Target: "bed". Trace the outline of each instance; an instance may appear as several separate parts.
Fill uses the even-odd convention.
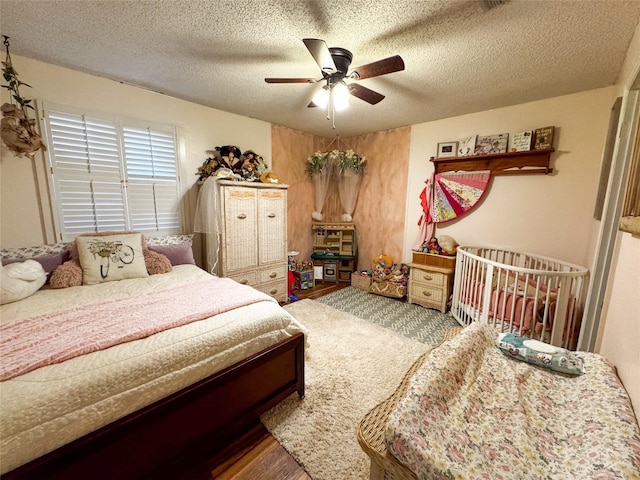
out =
[[[1,306],[0,319],[2,330],[41,321],[45,326],[69,318],[101,318],[106,309],[112,312],[132,311],[130,322],[144,311],[157,318],[183,307],[187,311],[194,303],[192,290],[203,292],[215,304],[215,297],[234,298],[234,305],[209,309],[206,317],[173,326],[153,334],[96,350],[90,346],[89,352],[44,366],[36,361],[10,372],[5,368],[0,386],[0,412],[2,419],[0,438],[0,467],[3,478],[137,478],[160,475],[181,478],[188,466],[206,477],[206,459],[223,450],[234,440],[257,424],[260,415],[292,393],[304,396],[304,328],[269,296],[228,279],[213,277],[193,264],[179,264],[168,273],[61,289],[43,288],[27,298]],[[146,305],[135,307],[146,298],[157,306]]]
[[[476,247],[462,246],[457,248],[456,265],[451,312],[461,325],[468,325],[475,321],[490,323],[505,331],[513,332],[573,350],[577,344],[584,302],[588,270],[580,266],[538,255],[490,247]]]
[[[585,352],[561,353],[581,364],[580,373],[568,374],[515,359],[516,355],[511,346],[503,352],[503,335],[493,326],[476,322],[416,361],[392,396],[368,412],[358,426],[358,441],[371,460],[371,479],[380,480],[450,478],[489,478],[518,479],[559,478],[640,478],[640,430],[628,395],[613,366],[600,355]]]

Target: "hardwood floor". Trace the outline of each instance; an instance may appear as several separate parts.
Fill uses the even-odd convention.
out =
[[[261,435],[212,471],[212,478],[220,480],[252,480],[256,479],[273,480],[313,480],[266,429],[263,425]]]
[[[226,480],[313,480],[306,472],[263,426],[259,426],[257,432],[246,445],[242,446],[237,452],[227,458],[213,469],[211,473],[213,479]],[[299,300],[306,299],[314,299],[349,286],[349,283],[324,283],[318,282],[314,288],[295,292]]]

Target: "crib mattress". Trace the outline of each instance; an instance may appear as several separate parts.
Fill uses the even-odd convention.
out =
[[[419,478],[501,478],[505,479],[572,478],[640,478],[640,431],[629,398],[612,365],[599,355],[581,353],[587,373],[576,377],[569,377],[505,357],[494,344],[497,330],[475,322],[451,341],[434,350],[410,381],[408,391],[390,414],[385,433],[386,448]]]
[[[0,458],[2,474],[146,406],[291,336],[306,329],[275,302],[263,301],[147,337],[35,370],[0,384]],[[169,274],[59,290],[45,289],[22,301],[2,306],[0,322],[10,322],[90,303],[148,293],[208,278],[209,274],[193,265],[179,265]]]

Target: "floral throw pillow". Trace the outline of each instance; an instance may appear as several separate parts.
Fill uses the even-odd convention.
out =
[[[148,277],[142,246],[142,236],[139,232],[129,234],[120,234],[105,236],[78,236],[76,240],[80,263],[83,271],[83,285],[91,285],[111,281],[134,278]]]

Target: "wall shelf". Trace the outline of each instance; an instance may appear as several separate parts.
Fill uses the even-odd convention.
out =
[[[550,157],[554,149],[547,150],[534,150],[518,152],[510,152],[498,154],[472,156],[464,157],[455,157],[441,158],[431,157],[430,161],[434,163],[435,173],[440,173],[454,171],[468,171],[491,170],[493,176],[502,175],[551,174],[553,170],[550,166]]]

